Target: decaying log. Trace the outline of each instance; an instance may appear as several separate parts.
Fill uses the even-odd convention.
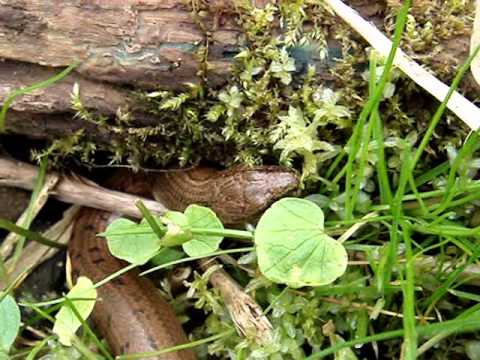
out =
[[[242,40],[234,16],[223,16],[223,11],[231,2],[213,1],[211,14],[193,16],[189,6],[178,0],[156,0],[90,1],[86,2],[43,0],[18,1],[14,0],[1,0],[0,5],[0,57],[54,67],[66,66],[76,60],[80,60],[81,64],[77,71],[88,78],[145,87],[177,88],[185,82],[198,82],[199,63],[196,54],[200,46],[204,44],[206,35],[196,20],[200,21],[212,33],[209,45],[210,81],[214,84],[222,81],[228,72],[231,52],[237,51]]]
[[[78,72],[91,79],[144,87],[180,88],[184,82],[199,82],[197,74],[202,64],[197,54],[200,47],[208,43],[208,86],[223,83],[228,76],[232,57],[246,43],[239,25],[234,0],[212,0],[201,3],[209,6],[207,11],[191,8],[195,2],[176,0],[68,1],[42,0],[0,0],[0,58],[8,59],[54,67],[64,67],[76,60],[81,61]],[[381,28],[384,20],[385,2],[360,0],[345,1],[368,20],[374,22]],[[468,54],[469,36],[462,35],[450,42],[456,46],[444,45],[445,50],[437,57],[463,60]],[[255,6],[261,7],[276,0],[255,0]]]
[[[7,114],[6,129],[10,132],[38,139],[53,139],[66,136],[82,129],[89,134],[89,138],[98,143],[110,143],[112,136],[106,129],[85,121],[75,116],[72,107],[70,94],[75,83],[79,85],[80,98],[84,107],[90,111],[113,118],[119,109],[128,109],[135,124],[139,126],[151,125],[155,123],[155,118],[134,109],[133,105],[134,101],[129,91],[117,85],[89,80],[78,74],[73,73],[65,78],[43,89],[38,89],[32,92],[16,98],[11,105]],[[6,61],[0,63],[0,104],[4,101],[11,91],[45,80],[56,74],[59,70],[34,64]]]
[[[6,121],[6,129],[8,132],[26,136],[33,139],[54,139],[61,138],[82,129],[90,135],[88,136],[99,143],[103,143],[107,142],[109,138],[105,131],[93,124],[74,118],[72,114],[68,113],[49,114],[41,113],[36,113],[8,111]]]
[[[179,0],[140,0],[73,2],[69,1],[37,0],[26,1],[12,0],[0,0],[0,59],[10,59],[0,64],[0,104],[11,90],[43,80],[58,72],[58,67],[66,66],[76,59],[82,61],[77,71],[53,86],[17,98],[8,114],[7,128],[10,132],[27,135],[34,138],[46,138],[53,139],[67,135],[83,128],[92,142],[104,144],[111,140],[114,133],[72,116],[69,94],[75,81],[79,83],[82,103],[88,108],[112,118],[120,107],[127,107],[133,102],[131,96],[122,84],[144,87],[180,88],[184,82],[199,82],[198,71],[201,65],[197,53],[208,37],[208,50],[209,76],[207,85],[215,86],[227,80],[232,57],[244,43],[232,1],[209,1],[210,11],[192,12],[191,2]],[[385,3],[362,0],[348,1],[361,15],[381,28],[384,20]],[[445,50],[435,58],[456,59],[460,62],[468,55],[468,36],[461,36],[441,44]],[[156,124],[156,118],[132,110],[132,128]],[[255,5],[263,6],[276,0],[257,0]]]
[[[10,108],[19,112],[40,113],[59,113],[72,112],[70,97],[74,83],[78,83],[80,88],[80,97],[83,103],[86,108],[92,109],[101,114],[110,115],[114,114],[120,106],[124,106],[130,104],[130,99],[127,91],[115,85],[98,82],[86,79],[78,74],[73,73],[68,76],[44,89],[39,89],[32,92],[16,98]],[[3,103],[7,95],[13,90],[28,86],[47,79],[58,73],[58,69],[55,69],[34,64],[30,64],[18,62],[5,61],[0,63],[0,103]]]

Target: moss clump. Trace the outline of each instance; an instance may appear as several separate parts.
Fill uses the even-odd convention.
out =
[[[456,69],[468,55],[469,49],[469,40],[472,29],[475,2],[470,0],[419,0],[412,3],[401,48],[435,71],[440,78],[450,80],[455,73]],[[400,7],[402,2],[394,0],[387,1],[389,15],[386,15],[385,28],[389,34],[393,33],[395,22],[394,13]]]
[[[97,119],[86,111],[74,93],[73,100],[74,108],[81,119],[95,124],[110,134],[111,141],[107,143],[98,143],[93,152],[88,144],[92,143],[87,133],[79,133],[74,138],[57,140],[45,153],[55,156],[81,154],[82,160],[88,160],[95,151],[106,152],[113,163],[126,162],[134,166],[156,165],[167,166],[184,166],[205,159],[224,165],[239,162],[254,165],[280,156],[283,163],[289,164],[295,158],[304,159],[307,166],[303,167],[305,175],[314,174],[319,159],[324,161],[338,152],[338,146],[345,134],[340,130],[349,128],[351,124],[351,112],[341,91],[329,89],[314,68],[315,63],[326,68],[326,63],[330,61],[324,27],[325,10],[321,5],[298,2],[282,2],[279,6],[267,5],[264,9],[250,8],[240,8],[240,23],[244,30],[247,45],[236,55],[231,80],[220,89],[205,88],[197,85],[190,85],[187,91],[180,93],[160,90],[148,93],[136,93],[139,108],[156,117],[156,122],[148,126],[134,126],[129,120],[112,122],[103,118]],[[326,140],[318,141],[318,133]],[[83,152],[83,146],[88,146],[88,152]]]
[[[364,75],[368,55],[363,41],[346,25],[333,16],[321,1],[299,0],[295,1],[281,1],[276,5],[269,4],[263,9],[253,8],[246,5],[237,7],[239,23],[246,39],[245,45],[235,57],[231,78],[222,88],[214,89],[192,84],[182,93],[159,90],[148,93],[136,92],[137,107],[156,118],[149,125],[140,125],[124,111],[115,119],[96,118],[87,112],[74,95],[73,106],[80,118],[102,129],[106,141],[93,141],[86,132],[75,134],[72,138],[56,140],[43,154],[53,155],[57,160],[65,156],[75,156],[88,165],[97,162],[113,164],[126,163],[134,167],[169,166],[177,167],[198,163],[201,159],[225,166],[238,162],[254,165],[269,162],[302,165],[304,178],[313,178],[320,166],[337,154],[350,134],[351,126],[367,96],[367,82]],[[412,9],[403,46],[407,50],[423,52],[425,62],[435,59],[435,52],[444,39],[464,34],[470,27],[469,4],[451,0],[448,6],[440,6],[445,2],[435,1],[416,2]],[[385,138],[417,137],[424,132],[435,107],[427,102],[418,106],[419,90],[407,79],[399,75],[391,79],[390,92],[382,104],[382,114],[385,124]],[[454,126],[460,131],[446,131],[439,125],[437,141],[431,143],[431,160],[448,144],[458,144],[467,129],[453,120],[447,127]],[[393,26],[393,16],[399,4],[390,0],[384,10],[387,33]],[[206,47],[199,47],[199,59],[207,55]],[[453,63],[443,69],[445,73],[452,74]],[[194,10],[198,13],[209,10],[197,6]],[[201,76],[208,68],[208,62],[204,62]],[[101,158],[92,156],[99,152],[105,155]]]

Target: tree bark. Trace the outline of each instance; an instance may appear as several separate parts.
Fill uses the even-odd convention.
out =
[[[37,138],[53,138],[67,135],[79,129],[85,129],[93,141],[108,142],[111,136],[99,127],[74,117],[69,95],[75,82],[79,83],[82,102],[86,107],[112,118],[119,108],[133,104],[132,97],[124,85],[146,88],[181,89],[185,82],[197,83],[201,80],[198,73],[202,65],[196,52],[208,41],[208,58],[209,70],[205,85],[214,87],[227,81],[233,55],[240,50],[244,40],[233,5],[234,1],[209,0],[209,12],[191,10],[189,1],[175,0],[124,0],[120,1],[98,0],[79,1],[37,0],[0,0],[0,58],[8,60],[0,64],[0,103],[13,90],[45,79],[58,72],[57,67],[64,67],[76,60],[82,61],[75,73],[48,88],[17,98],[8,113],[7,130]],[[351,0],[350,4],[364,17],[382,27],[386,6],[383,1]],[[462,35],[441,45],[446,49],[435,60],[442,63],[446,59],[457,59],[460,63],[468,54],[468,36]],[[155,119],[134,109],[132,127],[155,124]],[[260,7],[276,0],[257,0],[255,5]]]
[[[238,52],[243,39],[235,18],[232,1],[210,1],[210,13],[197,15],[181,0],[66,1],[44,0],[0,0],[0,58],[6,59],[0,66],[0,104],[11,91],[51,77],[63,67],[79,60],[80,64],[72,74],[54,85],[17,98],[9,109],[6,125],[7,131],[35,138],[58,138],[84,128],[93,141],[108,142],[111,136],[99,127],[74,117],[70,102],[70,95],[74,82],[79,83],[82,103],[89,109],[111,118],[120,107],[127,107],[132,104],[130,93],[123,85],[146,88],[181,89],[185,83],[199,83],[202,79],[197,75],[202,64],[197,55],[200,46],[205,45],[208,28],[208,58],[209,68],[206,86],[216,86],[226,81],[232,60],[232,53]],[[132,110],[133,126],[142,126],[154,124],[153,116]],[[256,0],[254,5],[263,7],[269,0]]]
[[[245,40],[238,24],[238,17],[234,7],[235,0],[209,0],[209,11],[195,11],[190,8],[192,2],[179,0],[124,0],[120,1],[98,0],[81,1],[35,0],[0,0],[0,58],[15,60],[52,67],[64,67],[76,60],[82,61],[76,71],[90,79],[150,88],[179,89],[186,82],[199,83],[198,72],[201,66],[197,53],[208,37],[208,59],[209,67],[207,85],[214,86],[223,83],[228,76],[233,54],[239,51]],[[365,18],[382,28],[385,15],[386,4],[382,1],[352,0],[346,1]],[[469,36],[461,35],[443,44],[446,51],[439,54],[439,59],[457,59],[461,62],[468,54]],[[255,5],[261,7],[276,0],[255,0]],[[420,1],[411,8],[422,5]]]
[[[127,90],[115,85],[89,80],[78,74],[73,73],[60,81],[55,83],[44,89],[36,90],[30,93],[17,98],[9,108],[19,112],[42,113],[59,113],[72,112],[71,100],[70,96],[74,83],[78,83],[80,87],[80,96],[84,106],[101,114],[108,115],[114,114],[120,106],[124,106],[130,104],[130,98]],[[48,67],[16,62],[6,61],[0,64],[0,100],[2,103],[9,93],[14,90],[23,87],[48,79],[58,73],[58,70]]]
[[[74,84],[78,82],[82,104],[91,112],[113,118],[120,107],[126,109],[133,105],[133,100],[129,91],[117,85],[89,80],[77,73],[73,73],[68,76],[44,89],[40,89],[16,98],[7,114],[6,129],[10,132],[38,139],[63,137],[83,128],[88,133],[90,138],[98,142],[109,143],[111,137],[102,128],[74,116],[70,96]],[[33,64],[6,61],[0,64],[0,102],[1,104],[12,90],[21,88],[49,78],[59,71],[52,68]],[[152,124],[156,121],[152,116],[138,111],[130,110],[136,125],[141,126]]]
[[[223,17],[223,13],[230,5],[230,1],[212,1],[210,14],[192,16],[193,12],[179,0],[67,1],[45,0],[0,0],[0,57],[52,67],[64,67],[78,59],[82,62],[77,71],[87,78],[142,87],[180,88],[184,82],[198,82],[199,63],[196,54],[200,46],[206,42],[205,34],[198,22],[202,22],[210,32],[209,63],[212,67],[209,80],[212,85],[222,82],[229,69],[231,52],[238,51],[242,38],[233,14]],[[256,1],[261,5],[267,1]]]
[[[55,172],[51,172],[47,174],[47,179],[56,178],[56,183],[54,189],[49,193],[59,200],[65,202],[118,213],[136,218],[141,218],[142,214],[135,204],[140,199],[148,209],[156,214],[162,215],[168,210],[162,203],[152,200],[104,188],[88,180],[77,175],[73,175],[69,176]],[[3,157],[0,157],[0,186],[15,187],[30,190],[34,188],[36,178],[38,174],[38,168],[29,164]]]

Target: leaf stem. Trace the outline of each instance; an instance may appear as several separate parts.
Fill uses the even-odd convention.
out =
[[[227,229],[200,228],[192,228],[191,230],[192,234],[197,235],[223,236],[226,237],[238,239],[242,239],[253,240],[254,234],[250,231],[241,230]]]

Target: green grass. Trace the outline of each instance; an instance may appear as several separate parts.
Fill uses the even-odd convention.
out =
[[[348,144],[350,145],[346,168],[329,168],[327,176],[337,171],[337,177],[332,181],[339,184],[344,178],[345,188],[345,224],[355,222],[354,217],[355,208],[368,157],[368,144],[372,139],[376,144],[376,173],[379,203],[388,205],[381,210],[390,233],[384,247],[386,249],[375,273],[378,293],[384,294],[387,305],[392,298],[392,293],[386,290],[394,278],[402,284],[403,300],[402,304],[403,328],[357,339],[338,344],[312,355],[307,359],[320,358],[346,347],[396,337],[403,337],[402,359],[417,359],[420,336],[436,332],[452,334],[458,331],[477,331],[480,325],[475,325],[475,321],[455,320],[420,327],[415,317],[419,314],[427,317],[442,298],[453,292],[460,275],[466,267],[478,260],[478,246],[469,242],[471,246],[465,263],[448,274],[442,285],[426,298],[420,299],[415,290],[415,286],[422,285],[416,278],[418,271],[415,267],[416,256],[422,253],[422,244],[412,240],[412,234],[430,234],[448,243],[453,243],[463,252],[466,247],[461,240],[465,237],[473,240],[480,234],[477,228],[470,228],[447,220],[457,209],[473,200],[478,198],[479,193],[476,189],[470,194],[467,188],[477,183],[466,177],[467,165],[480,146],[478,134],[473,132],[459,150],[457,156],[451,165],[445,162],[422,173],[416,172],[416,165],[421,163],[422,156],[432,137],[434,131],[446,109],[446,104],[468,69],[471,62],[478,52],[478,47],[460,68],[444,101],[440,104],[419,144],[418,148],[414,149],[405,142],[401,153],[402,165],[398,175],[396,187],[393,195],[386,165],[383,143],[383,124],[378,108],[383,87],[387,81],[393,58],[405,21],[409,2],[405,2],[398,16],[393,48],[385,64],[385,70],[378,84],[373,76],[376,65],[375,56],[370,59],[370,97],[360,115]],[[436,204],[428,205],[422,200],[429,192],[419,192],[417,188],[432,181],[444,174],[448,175],[444,190],[437,195]],[[404,203],[407,191],[412,191],[408,196],[417,200],[419,217],[412,217],[405,214]],[[455,292],[462,295],[463,299],[478,301],[478,298],[469,293]],[[404,249],[404,264],[399,263],[398,249],[401,244]],[[332,166],[341,166],[343,157],[342,153]],[[421,302],[426,308],[423,314],[420,314]],[[445,336],[434,335],[439,342]],[[432,244],[429,250],[437,246]],[[431,342],[429,348],[436,342]],[[425,352],[424,346],[420,352]],[[383,208],[377,205],[377,209]]]

